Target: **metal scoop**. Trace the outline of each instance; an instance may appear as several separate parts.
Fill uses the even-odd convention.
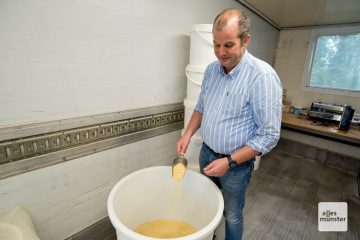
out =
[[[186,158],[182,155],[180,155],[174,159],[172,165],[172,175],[175,180],[178,181],[182,180],[183,177],[185,173],[188,162]]]

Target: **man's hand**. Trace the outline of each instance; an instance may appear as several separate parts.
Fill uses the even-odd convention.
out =
[[[220,177],[221,176],[225,174],[229,168],[228,162],[227,158],[222,158],[213,161],[203,169],[205,174],[208,176]]]
[[[185,135],[184,135],[177,141],[176,146],[177,154],[180,155],[184,155],[186,152],[188,145],[190,141],[190,137],[188,137]]]

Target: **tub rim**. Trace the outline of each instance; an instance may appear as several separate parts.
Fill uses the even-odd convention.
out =
[[[137,233],[131,230],[118,219],[115,213],[113,205],[113,201],[118,188],[125,182],[130,178],[140,174],[145,171],[148,171],[154,169],[168,169],[171,173],[171,166],[155,166],[151,167],[148,167],[133,171],[119,180],[112,189],[109,195],[107,203],[107,207],[109,218],[116,231],[120,230],[126,235],[132,238],[140,240],[159,240],[159,238],[154,238],[145,236]],[[209,178],[204,175],[193,170],[188,168],[187,171],[198,176],[207,180],[214,189],[220,205],[215,215],[209,224],[192,234],[183,237],[177,238],[169,238],[166,240],[192,240],[201,239],[209,235],[209,233],[213,232],[220,222],[222,218],[224,209],[224,202],[222,194],[219,188]]]

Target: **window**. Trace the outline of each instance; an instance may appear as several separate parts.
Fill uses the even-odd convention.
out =
[[[327,92],[344,95],[360,95],[360,26],[353,26],[351,27],[320,29],[313,30],[310,41],[307,61],[303,85],[308,90]]]

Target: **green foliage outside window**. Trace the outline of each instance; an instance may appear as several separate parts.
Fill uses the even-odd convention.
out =
[[[313,87],[354,91],[360,91],[360,33],[357,34],[321,36],[317,38],[316,46],[313,58],[308,86]]]

